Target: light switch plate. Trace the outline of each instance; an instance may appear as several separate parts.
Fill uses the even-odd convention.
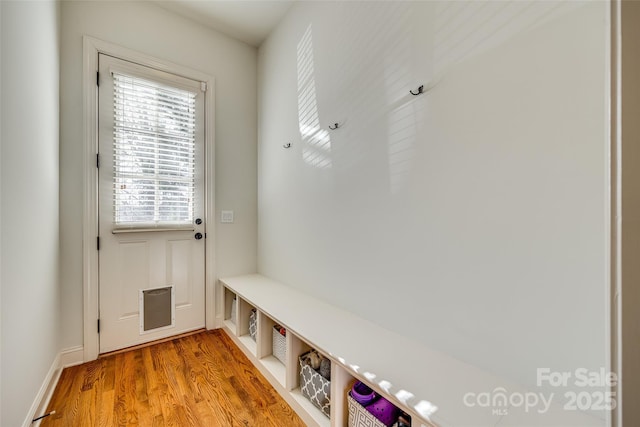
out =
[[[233,223],[234,221],[234,211],[232,210],[222,210],[221,213],[221,223]]]

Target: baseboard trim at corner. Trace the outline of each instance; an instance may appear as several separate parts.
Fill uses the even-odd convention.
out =
[[[84,346],[77,346],[62,351],[60,354],[60,368],[64,369],[65,368],[77,365],[84,363]]]
[[[39,412],[45,409],[52,392],[51,387],[52,383],[56,383],[59,376],[60,353],[58,354],[54,360],[30,408],[26,418],[23,423],[22,427],[38,426],[39,422],[35,424],[31,421],[39,415]],[[55,388],[54,384],[53,388]]]
[[[33,419],[43,414],[47,407],[59,380],[61,373],[64,368],[76,365],[83,363],[84,351],[82,346],[75,347],[63,350],[56,356],[44,380],[24,422],[22,427],[36,427],[40,425],[40,421],[33,423]]]

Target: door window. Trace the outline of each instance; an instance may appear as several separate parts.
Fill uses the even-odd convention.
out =
[[[114,119],[113,198],[114,228],[146,228],[168,226],[191,226],[194,214],[195,158],[196,119],[195,114],[195,105],[197,93],[146,79],[113,71]]]

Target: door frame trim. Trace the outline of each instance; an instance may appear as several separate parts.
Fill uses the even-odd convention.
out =
[[[179,75],[206,83],[205,103],[205,231],[209,236],[205,241],[205,324],[207,329],[215,328],[216,311],[215,298],[216,268],[215,261],[215,126],[215,81],[213,76],[184,66],[160,59],[111,43],[84,35],[83,40],[83,162],[83,294],[83,326],[84,358],[85,362],[97,359],[99,352],[99,337],[97,326],[99,315],[99,260],[97,247],[98,225],[98,171],[96,164],[98,149],[98,88],[96,83],[98,68],[98,55],[102,53],[149,67]]]

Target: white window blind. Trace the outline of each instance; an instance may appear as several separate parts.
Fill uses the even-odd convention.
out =
[[[195,135],[196,130],[195,115],[195,93],[136,77],[113,72],[114,84],[114,194],[114,217],[116,228],[155,228],[165,226],[184,226],[192,224],[194,207]]]

